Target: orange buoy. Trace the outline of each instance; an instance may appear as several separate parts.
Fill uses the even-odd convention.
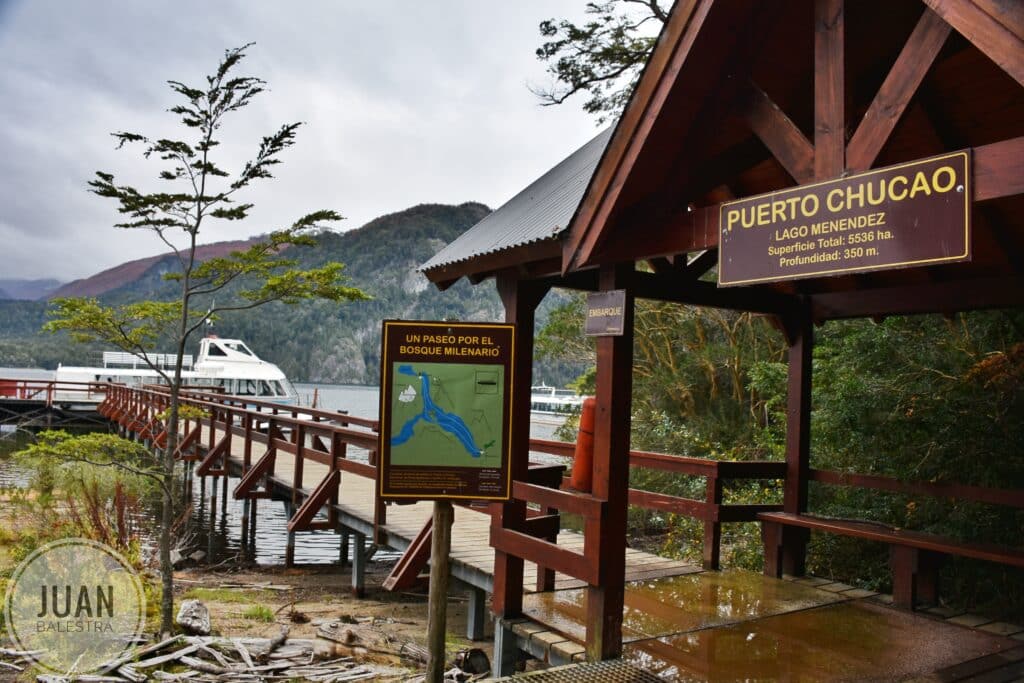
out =
[[[596,398],[587,396],[583,401],[575,450],[573,465],[570,478],[570,487],[576,491],[589,493],[591,491],[594,443],[594,431],[596,407]]]

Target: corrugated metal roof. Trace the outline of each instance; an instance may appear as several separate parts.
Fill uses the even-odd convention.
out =
[[[580,202],[612,132],[611,126],[599,134],[503,205],[476,224],[436,254],[419,268],[422,272],[440,267],[469,260],[476,257],[558,237],[566,230]]]

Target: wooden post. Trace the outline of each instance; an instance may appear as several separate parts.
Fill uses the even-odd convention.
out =
[[[241,517],[240,531],[241,535],[241,544],[244,549],[248,544],[249,521],[250,498],[247,497],[243,499],[243,509]]]
[[[358,532],[352,532],[352,576],[351,574],[352,594],[356,597],[362,598],[365,593],[365,572],[367,559],[366,544],[366,536]]]
[[[806,512],[809,462],[810,416],[812,377],[813,328],[808,310],[804,308],[797,319],[790,322],[790,342],[788,356],[787,418],[786,437],[786,461],[787,465],[784,504],[784,511],[791,513]]]
[[[808,307],[804,306],[789,324],[789,335],[786,446],[786,475],[784,497],[784,511],[791,513],[807,512],[809,470],[812,375],[813,325]],[[798,576],[804,574],[806,546],[808,537],[807,529],[781,529],[781,568],[784,573]]]
[[[706,482],[706,502],[708,506],[708,515],[704,521],[703,568],[710,570],[718,570],[720,563],[721,523],[718,519],[718,514],[722,500],[722,481],[717,475],[717,470],[714,476],[708,475]]]
[[[614,658],[621,655],[625,565],[625,540],[628,502],[633,342],[633,293],[627,289],[625,299],[623,333],[619,336],[600,337],[597,341],[596,413],[595,417],[592,494],[605,502],[597,538],[587,538],[586,543],[598,543],[597,559],[600,570],[600,584],[588,586],[586,650],[588,661]],[[630,263],[602,267],[600,275],[600,290],[607,291],[626,287],[634,265]]]
[[[243,415],[244,433],[244,443],[243,458],[242,477],[246,474],[251,466],[251,461],[253,425],[253,418],[247,414]]]
[[[506,322],[516,325],[516,347],[514,351],[513,396],[511,409],[510,456],[511,480],[526,481],[528,476],[530,391],[532,380],[532,368],[534,311],[548,290],[546,285],[516,279],[516,275],[500,274],[497,280],[498,292],[504,304]],[[492,612],[499,617],[510,618],[520,616],[522,609],[524,560],[496,549]],[[492,505],[492,526],[521,530],[525,522],[526,507],[524,501],[513,500]]]
[[[429,655],[426,677],[427,683],[442,683],[446,664],[445,646],[446,626],[446,613],[449,578],[449,559],[451,543],[451,528],[454,516],[452,501],[440,500],[434,502],[428,609],[428,645]]]
[[[349,561],[349,532],[342,527],[339,527],[340,544],[339,545],[339,564],[343,566],[347,565]]]
[[[470,598],[468,608],[466,637],[470,640],[483,640],[485,636],[486,592],[482,589],[475,586],[469,585],[470,591]]]
[[[295,538],[295,532],[288,530],[285,554],[285,566],[290,568],[294,566]],[[293,517],[295,509],[292,502],[287,500],[283,502],[286,516],[289,520]]]
[[[258,501],[254,497],[251,501],[249,509],[249,548],[255,558],[256,538],[256,531],[257,509]]]

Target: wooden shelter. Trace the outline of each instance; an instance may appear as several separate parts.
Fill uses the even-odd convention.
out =
[[[809,454],[811,358],[815,325],[836,319],[1022,306],[1024,292],[1024,5],[1013,0],[798,1],[678,0],[627,107],[614,129],[565,161],[577,172],[558,167],[525,191],[515,211],[501,209],[423,266],[428,277],[442,288],[464,276],[475,282],[495,276],[508,321],[520,326],[513,447],[514,500],[498,506],[491,537],[497,558],[493,612],[505,620],[521,613],[523,562],[529,559],[588,583],[587,655],[592,659],[612,658],[621,652],[625,523],[628,500],[633,300],[643,298],[774,315],[789,344],[789,384],[784,506],[782,512],[747,511],[764,522],[768,572],[801,572],[808,528],[864,536],[856,526],[824,529],[807,511],[808,481],[839,483],[839,474],[812,469]],[[955,189],[967,193],[969,247],[965,258],[761,281],[727,289],[707,280],[718,263],[723,203],[841,178],[875,169],[966,149],[970,174]],[[625,290],[624,334],[597,339],[597,416],[592,494],[545,490],[525,483],[534,307],[552,286],[598,291]],[[977,547],[892,532],[876,539],[892,544],[896,601],[912,608],[915,597],[933,593],[936,558],[953,552],[1024,567],[1021,549]],[[570,553],[530,534],[526,502],[583,515],[587,542],[583,554]],[[1024,508],[1024,492],[846,476],[843,484],[965,497]]]

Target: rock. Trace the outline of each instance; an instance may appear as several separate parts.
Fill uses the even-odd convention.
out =
[[[187,556],[192,560],[198,563],[203,560],[206,556],[206,552],[202,550],[197,550]]]
[[[460,651],[455,656],[455,664],[462,672],[472,675],[485,673],[491,671],[491,664],[485,652],[477,648]]]
[[[209,635],[211,631],[211,626],[209,612],[205,605],[198,600],[193,599],[182,602],[175,620],[176,624],[182,628],[187,632],[194,635]]]
[[[181,562],[183,558],[182,553],[177,549],[172,549],[170,552],[170,561],[172,565],[176,565]]]

